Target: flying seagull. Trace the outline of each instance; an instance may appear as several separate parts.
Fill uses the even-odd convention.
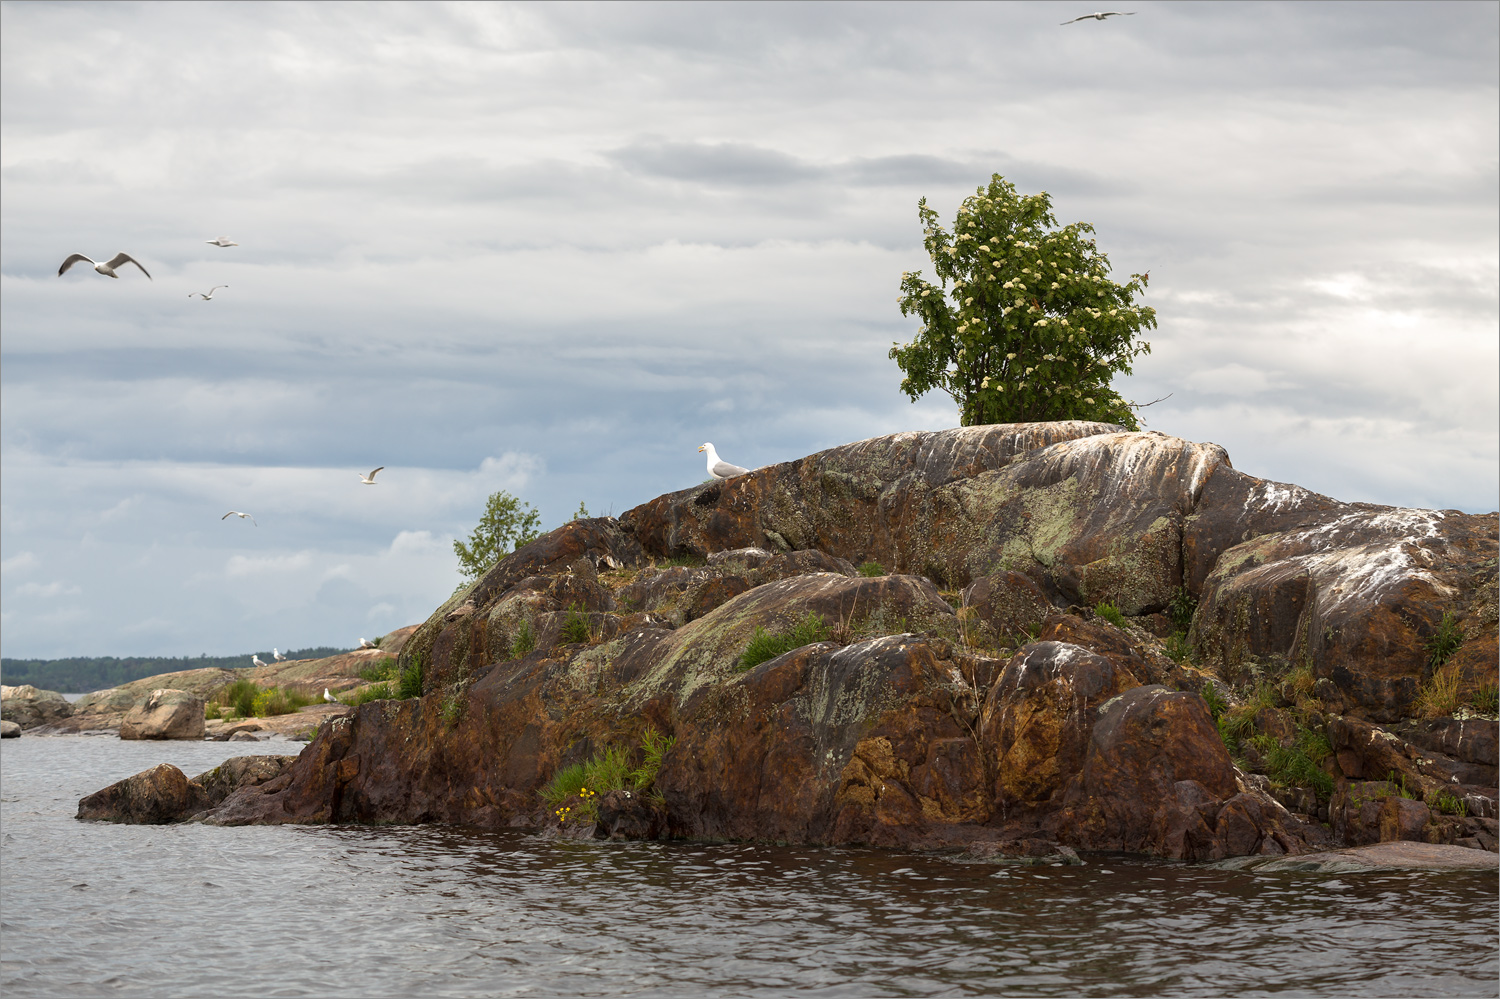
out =
[[[367,475],[360,475],[360,477],[362,484],[375,485],[375,475],[386,466],[381,466],[376,468]]]
[[[275,647],[273,647],[273,660],[278,662],[285,661],[286,657],[278,652],[280,651]]]
[[[212,300],[215,292],[221,288],[229,288],[228,284],[221,286],[215,286],[207,293],[189,293],[187,297],[190,298],[196,295],[205,301]]]
[[[74,264],[80,262],[88,262],[97,273],[114,278],[119,278],[116,269],[127,263],[135,264],[150,280],[151,277],[142,264],[126,253],[122,251],[106,262],[97,262],[82,254],[76,253],[69,256],[62,264],[58,272],[59,277],[63,274]]]
[[[1072,24],[1082,20],[1091,19],[1102,21],[1111,16],[1132,16],[1138,12],[1127,12],[1112,11],[1108,12],[1095,12],[1077,17],[1067,22],[1061,22],[1062,25]]]
[[[322,697],[326,703],[338,703],[337,697],[333,696],[327,687],[326,686]]]
[[[231,240],[224,236],[220,236],[215,239],[206,241],[208,244],[222,247],[239,246],[237,242]]]
[[[259,659],[257,655],[252,655],[252,663],[254,666],[261,667],[267,666],[268,664]]]
[[[250,513],[235,511],[232,510],[221,517],[221,521],[225,520],[230,516],[235,516],[242,519],[251,519],[254,526],[258,526],[253,517]]]
[[[712,443],[704,443],[697,451],[706,452],[706,464],[708,472],[715,478],[724,479],[734,476],[748,473],[748,469],[725,462],[718,455]]]

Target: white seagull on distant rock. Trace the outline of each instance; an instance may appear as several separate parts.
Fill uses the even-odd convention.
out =
[[[748,469],[725,462],[718,455],[712,443],[704,443],[697,451],[706,452],[706,464],[708,472],[715,478],[724,479],[734,476],[748,473]]]
[[[1095,12],[1090,14],[1086,14],[1066,22],[1061,22],[1062,25],[1072,24],[1082,20],[1091,19],[1102,21],[1111,16],[1132,16],[1138,12],[1127,12],[1111,11],[1109,12]]]
[[[278,652],[280,651],[275,647],[273,647],[273,660],[278,662],[285,661],[286,657]]]
[[[361,636],[359,647],[361,649],[370,649],[377,648],[376,644],[362,637]]]
[[[333,695],[331,693],[329,689],[325,687],[323,698],[326,703],[338,703],[338,699]]]
[[[191,298],[196,295],[205,301],[212,300],[216,291],[222,288],[229,288],[228,284],[221,286],[215,286],[207,293],[189,293],[187,297]]]
[[[76,253],[69,256],[62,264],[58,272],[59,277],[70,269],[73,264],[80,262],[88,262],[97,273],[114,278],[119,278],[116,269],[127,263],[135,264],[151,280],[149,272],[135,259],[122,251],[106,262],[97,262],[82,254]]]
[[[252,655],[252,663],[254,666],[261,667],[267,666],[268,664],[259,659],[257,655]]]
[[[215,239],[204,241],[210,245],[215,245],[221,247],[239,246],[237,242],[231,240],[224,236],[220,236]]]
[[[225,520],[230,516],[235,516],[241,519],[251,519],[253,525],[258,527],[258,524],[250,513],[231,510],[221,517],[221,521]]]
[[[376,468],[367,475],[359,474],[362,484],[375,485],[375,475],[386,466],[381,466]]]

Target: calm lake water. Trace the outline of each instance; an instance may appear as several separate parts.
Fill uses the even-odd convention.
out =
[[[1258,995],[1495,996],[1500,983],[1494,874],[1261,875],[1094,855],[1082,867],[1008,868],[938,856],[855,849],[784,848],[730,844],[583,843],[440,827],[149,827],[78,823],[77,798],[164,760],[194,775],[246,750],[243,744],[122,742],[112,737],[23,737],[0,744],[0,986],[6,996],[653,996]],[[254,747],[261,752],[297,752],[302,744],[277,742]]]

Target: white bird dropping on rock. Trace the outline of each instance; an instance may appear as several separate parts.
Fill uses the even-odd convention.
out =
[[[718,455],[712,443],[704,443],[698,450],[706,453],[706,464],[708,472],[715,478],[724,479],[734,476],[748,473],[748,469],[725,462]]]

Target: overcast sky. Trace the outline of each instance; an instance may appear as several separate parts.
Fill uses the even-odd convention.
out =
[[[1236,468],[1351,500],[1485,512],[1497,506],[1497,229],[1497,4],[1141,4],[1135,16],[1060,26],[1083,5],[940,3],[691,5],[3,4],[0,98],[1,541],[4,656],[225,653],[353,642],[425,618],[459,581],[450,541],[472,529],[490,491],[511,489],[555,527],[579,506],[614,513],[705,478],[698,444],[712,440],[726,460],[755,467],[880,434],[957,425],[948,396],[906,401],[887,348],[915,331],[896,306],[901,272],[925,268],[915,202],[924,195],[946,217],[992,173],[1053,196],[1058,222],[1089,221],[1118,274],[1149,270],[1160,329],[1121,392],[1144,403],[1150,428],[1227,447]],[[55,271],[72,251],[103,259],[121,249],[139,257],[154,277]],[[354,476],[385,464],[374,489]],[[188,295],[227,283],[208,303]]]

